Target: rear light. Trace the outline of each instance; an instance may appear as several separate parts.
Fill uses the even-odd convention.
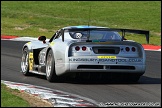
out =
[[[127,52],[131,50],[129,49],[131,48],[127,47],[125,49]]]
[[[76,51],[79,51],[80,49],[79,45],[78,47],[77,45],[75,48]]]
[[[132,51],[135,52],[136,51],[135,47],[132,47]]]
[[[86,49],[85,45],[84,47],[83,45],[82,50],[85,51]]]

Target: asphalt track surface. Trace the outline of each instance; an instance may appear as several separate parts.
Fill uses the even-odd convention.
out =
[[[58,82],[55,82],[51,83],[46,80],[44,76],[36,75],[25,77],[20,71],[21,54],[21,49],[25,42],[15,41],[1,40],[1,80],[23,83],[35,85],[63,91],[75,94],[95,100],[95,101],[104,103],[111,102],[160,102],[161,104],[161,51],[146,51],[147,61],[146,65],[147,65],[145,74],[141,77],[138,83],[125,83],[115,82],[93,81],[81,81],[81,82],[77,80],[66,80]]]

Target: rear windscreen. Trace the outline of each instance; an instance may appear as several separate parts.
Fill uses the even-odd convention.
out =
[[[103,31],[97,30],[89,30],[87,31],[69,31],[70,36],[74,39],[78,39],[89,40],[106,40],[104,41],[111,40],[119,40],[117,41],[121,40],[121,36],[117,33],[119,32],[108,31],[104,30],[106,31],[101,30]]]

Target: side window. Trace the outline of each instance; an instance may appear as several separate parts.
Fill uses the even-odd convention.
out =
[[[61,31],[57,32],[55,36],[54,35],[54,40],[59,38],[61,36],[61,32],[59,32]]]
[[[57,31],[52,37],[49,41],[50,42],[51,42],[56,39],[60,37],[61,35],[60,31]]]
[[[53,42],[52,41],[54,38],[56,34],[56,32],[49,41],[49,42]]]

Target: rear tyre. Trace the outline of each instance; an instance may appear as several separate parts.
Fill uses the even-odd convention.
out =
[[[29,57],[28,48],[27,47],[25,48],[24,49],[22,53],[22,57],[21,66],[22,73],[26,76],[31,75],[31,73],[29,73]]]
[[[46,77],[49,82],[52,82],[57,80],[58,79],[56,74],[55,71],[55,65],[54,56],[52,50],[49,50],[48,55],[47,53],[46,66]]]

